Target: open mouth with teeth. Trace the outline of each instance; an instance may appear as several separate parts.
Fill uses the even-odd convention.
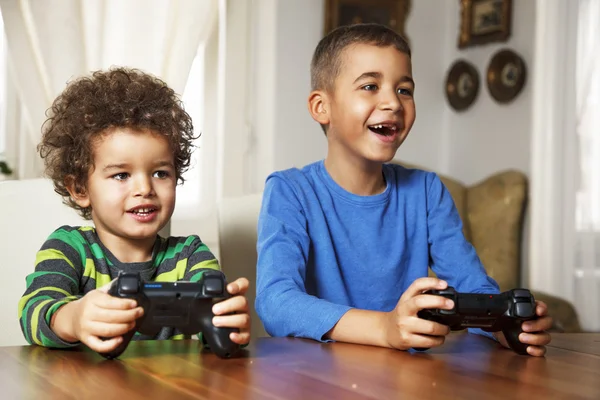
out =
[[[398,126],[395,124],[386,123],[384,124],[380,124],[372,125],[368,126],[369,130],[379,135],[387,136],[391,136],[395,134],[399,131]]]
[[[137,208],[139,209],[135,209],[128,211],[130,213],[141,216],[147,216],[151,214],[156,211],[156,208]]]

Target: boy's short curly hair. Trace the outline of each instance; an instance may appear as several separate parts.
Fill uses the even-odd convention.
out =
[[[69,83],[65,89],[55,100],[47,112],[47,119],[42,128],[42,139],[37,149],[44,161],[46,175],[53,180],[55,191],[63,197],[65,203],[75,209],[86,219],[91,219],[91,209],[78,206],[71,198],[67,189],[67,182],[71,182],[78,191],[86,191],[89,171],[94,166],[93,145],[96,139],[116,128],[130,128],[136,130],[150,130],[167,138],[172,148],[176,173],[178,182],[183,183],[182,175],[189,167],[195,139],[191,117],[185,111],[177,94],[163,81],[137,69],[120,67],[107,70],[95,71],[89,76],[79,78]]]
[[[311,63],[311,82],[312,90],[332,90],[335,79],[339,74],[342,66],[342,53],[348,46],[360,44],[368,44],[380,47],[394,46],[399,51],[406,54],[411,58],[411,52],[410,47],[406,39],[391,29],[381,24],[369,23],[363,23],[338,27],[322,38],[315,49]]]

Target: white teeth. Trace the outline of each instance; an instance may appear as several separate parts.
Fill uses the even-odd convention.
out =
[[[380,124],[376,125],[373,125],[373,128],[377,129],[381,129],[385,127],[388,129],[396,131],[397,130],[397,126],[396,125],[388,124]]]
[[[150,208],[139,208],[141,209],[133,210],[134,213],[148,213],[154,210]]]

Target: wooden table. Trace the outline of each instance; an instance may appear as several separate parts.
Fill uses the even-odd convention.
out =
[[[198,341],[172,341],[132,342],[120,360],[105,360],[89,350],[52,350],[34,346],[0,347],[0,399],[88,398],[117,399],[298,399],[522,399],[600,399],[600,334],[556,334],[545,358],[521,356],[502,348],[491,340],[473,334],[453,333],[442,347],[422,353],[409,352],[340,343],[322,344],[307,340],[278,338],[261,338],[246,349],[241,358],[222,360],[210,353],[201,353]]]

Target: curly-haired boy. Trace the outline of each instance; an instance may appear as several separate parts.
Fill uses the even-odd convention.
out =
[[[153,281],[198,281],[205,269],[220,269],[217,260],[198,236],[162,238],[157,234],[170,220],[175,207],[176,185],[183,182],[182,174],[189,166],[194,136],[191,118],[184,110],[176,93],[159,79],[135,69],[116,68],[106,71],[99,71],[71,82],[54,101],[43,129],[43,137],[38,149],[46,167],[46,173],[53,181],[56,192],[85,218],[93,221],[95,227],[62,226],[50,235],[37,254],[35,271],[27,277],[27,288],[19,303],[19,319],[25,338],[29,343],[51,347],[68,347],[83,343],[93,350],[104,353],[115,349],[122,341],[122,335],[131,330],[144,311],[134,300],[111,297],[107,292],[111,281],[118,276],[119,271],[139,272],[143,279]],[[232,297],[213,306],[215,326],[239,328],[239,333],[231,333],[231,340],[239,344],[248,344],[250,322],[245,294],[249,284],[247,279],[241,278],[227,285]],[[185,337],[173,328],[163,328],[154,338],[136,334],[133,339],[179,339]]]

